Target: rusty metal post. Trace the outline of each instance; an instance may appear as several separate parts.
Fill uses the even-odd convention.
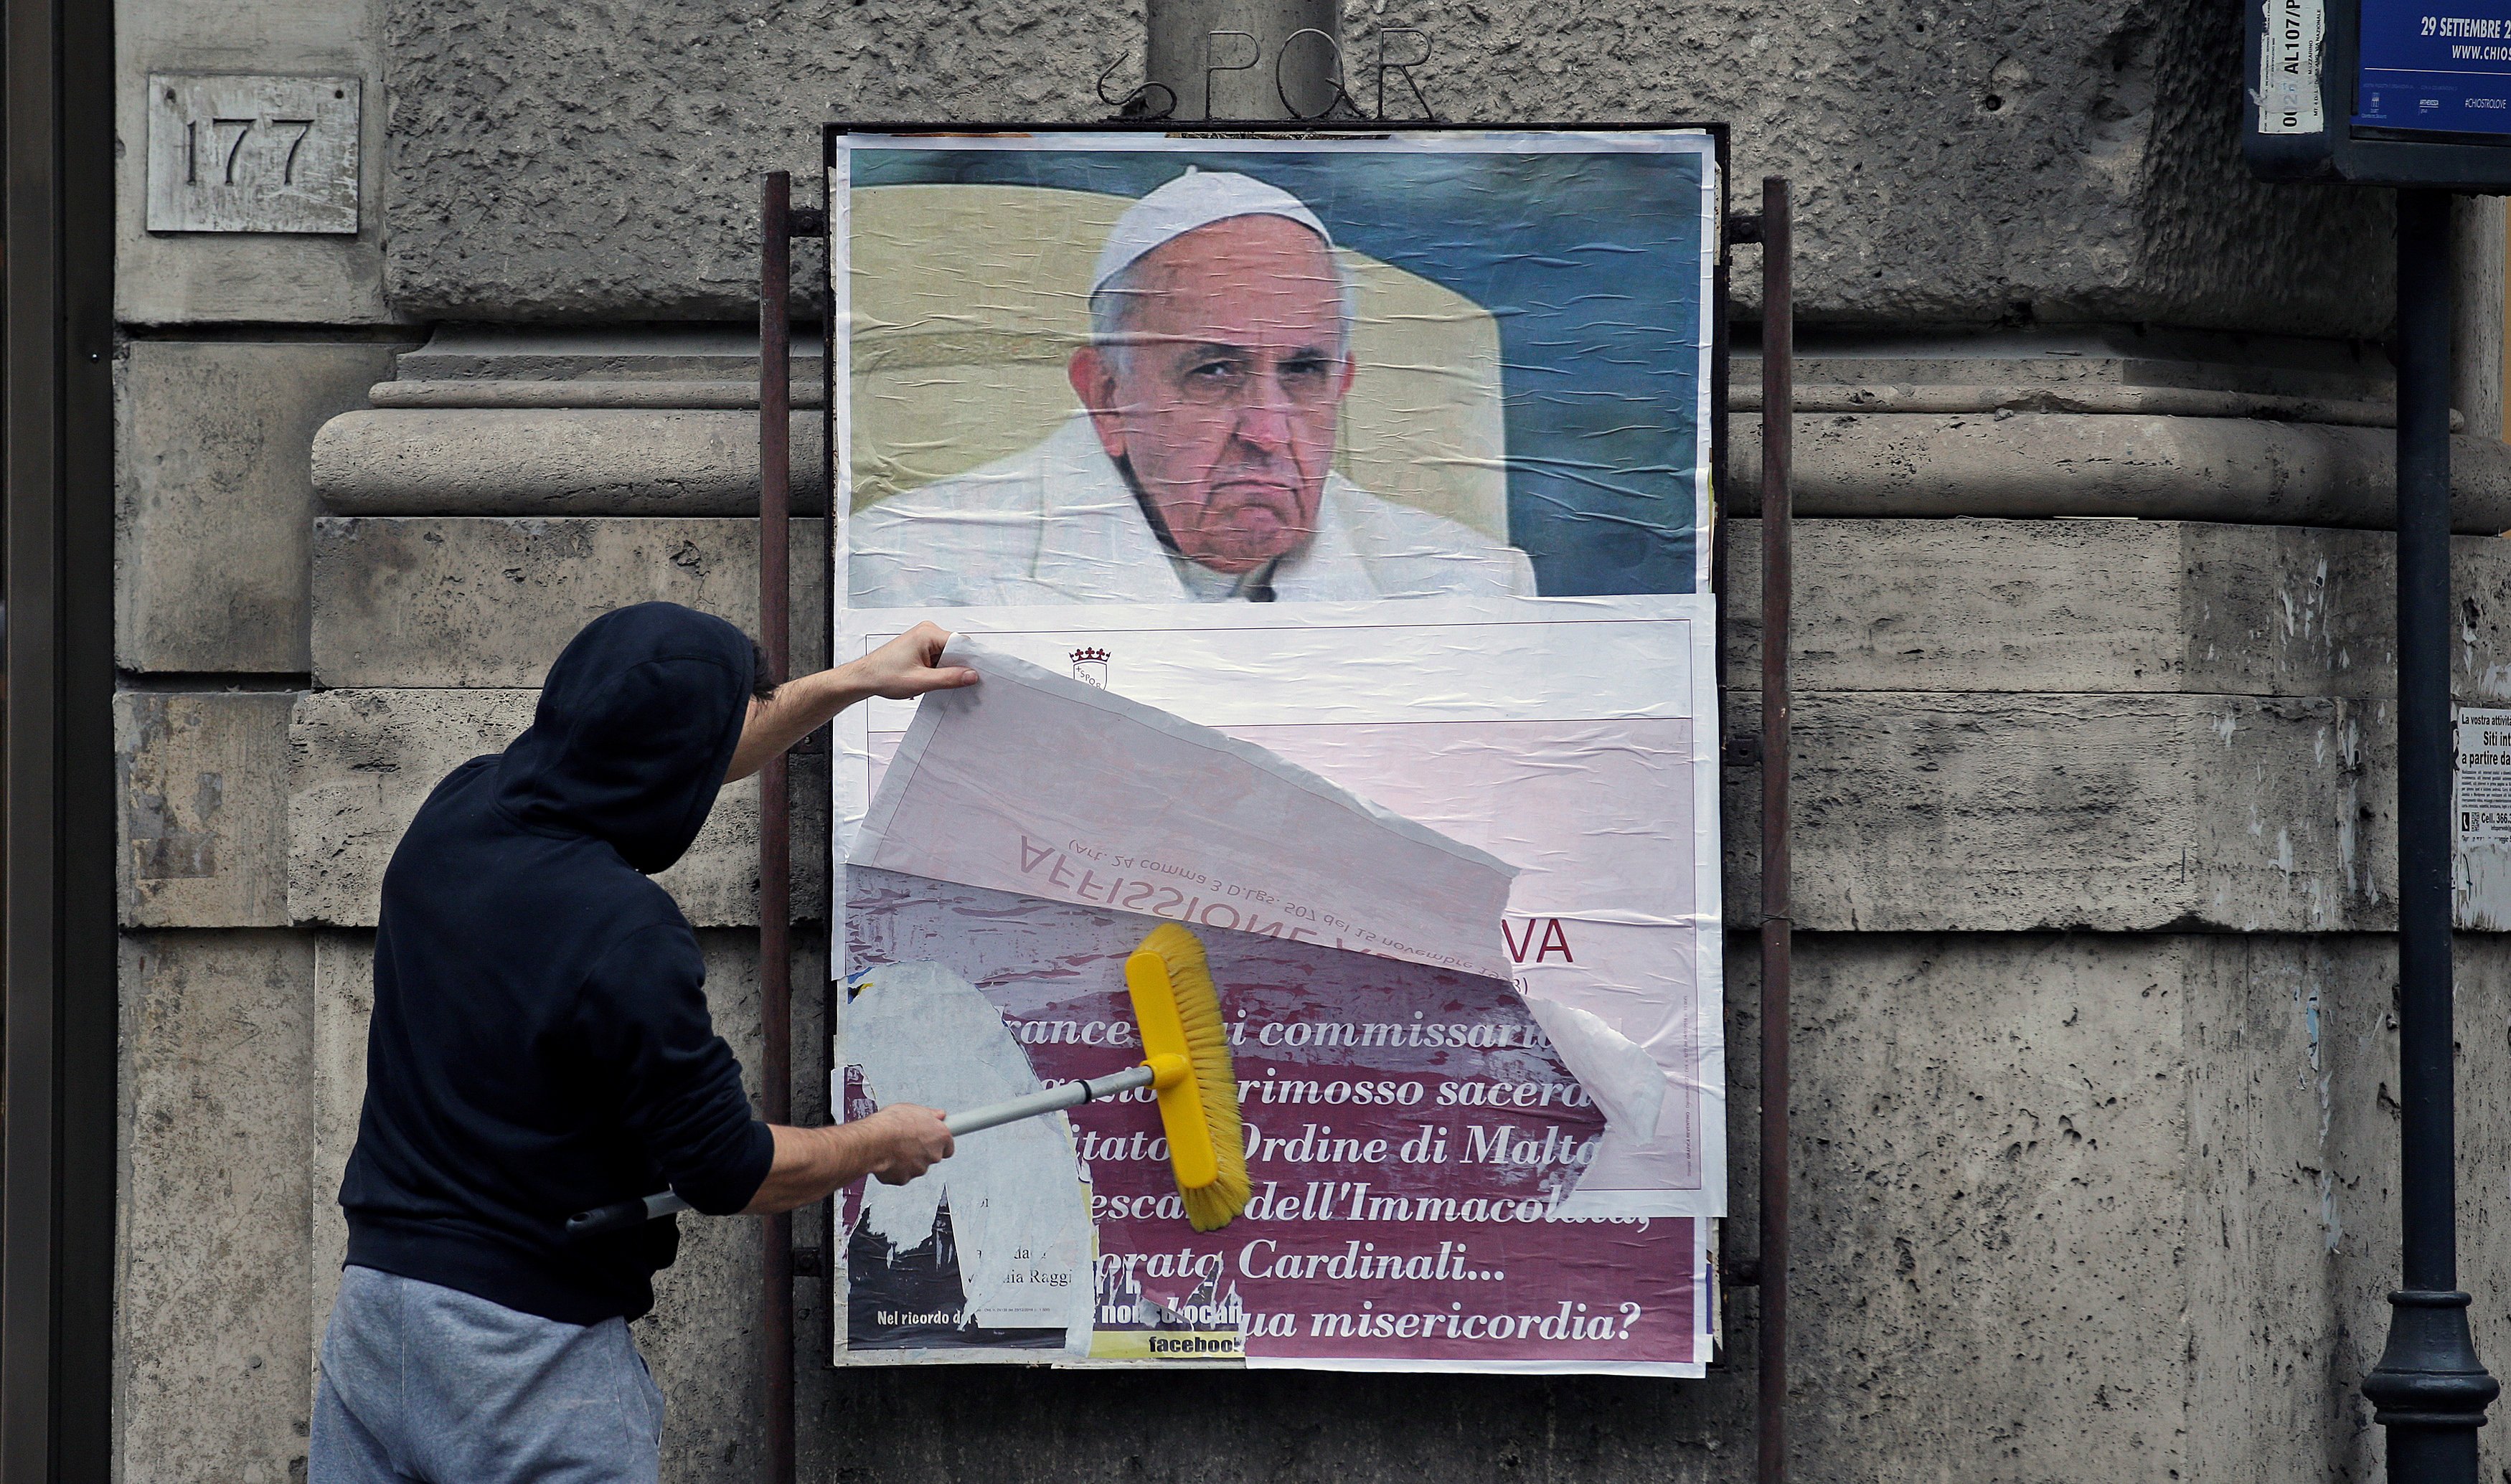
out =
[[[836,611],[848,594],[840,584],[841,512],[836,475],[837,339],[841,327],[834,313],[824,309],[821,330],[822,439],[821,487],[824,492],[823,598],[818,615],[825,664],[838,665]],[[827,868],[819,903],[826,954],[819,982],[821,1022],[814,1076],[831,1088],[827,1119],[831,1124],[845,1120],[834,1076],[840,985],[845,963],[840,903],[844,883],[843,867],[833,859],[833,820],[829,831],[812,846]],[[820,1364],[832,1366],[845,1320],[840,1283],[843,1244],[839,1227],[839,1195],[832,1192],[823,1202],[815,1271],[829,1329],[818,1351]],[[819,215],[827,252],[836,253],[840,203],[828,197]],[[833,769],[836,748],[831,731],[821,766]]]
[[[1787,1301],[1789,1284],[1791,890],[1790,820],[1790,677],[1792,557],[1793,334],[1791,201],[1787,179],[1764,177],[1761,221],[1763,254],[1761,527],[1760,898],[1760,1155],[1758,1272],[1758,1479],[1761,1484],[1784,1484],[1787,1474]]]
[[[773,679],[787,679],[790,661],[791,366],[790,361],[791,177],[786,171],[767,172],[762,191],[759,403],[760,489],[758,543],[760,644]],[[791,824],[787,760],[781,753],[761,767],[759,779],[759,977],[762,1025],[761,1090],[764,1117],[772,1123],[791,1123]],[[791,1484],[794,1477],[794,1382],[792,1216],[781,1214],[761,1220],[763,1295],[760,1330],[764,1380],[766,1484]]]

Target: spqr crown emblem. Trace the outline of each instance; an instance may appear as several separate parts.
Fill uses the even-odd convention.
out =
[[[1069,654],[1073,677],[1097,688],[1105,689],[1107,685],[1107,665],[1110,652],[1102,648],[1085,647],[1072,650]]]

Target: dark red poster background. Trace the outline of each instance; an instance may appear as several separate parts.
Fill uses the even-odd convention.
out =
[[[1255,1197],[1246,1214],[1221,1232],[1197,1235],[1184,1220],[1148,1096],[1085,1105],[1067,1115],[1094,1195],[1100,1330],[1242,1330],[1249,1357],[1520,1365],[1692,1362],[1696,1355],[1695,1235],[1689,1220],[1568,1221],[1554,1217],[1603,1122],[1505,981],[1260,935],[1199,928],[1232,1034]],[[1042,1081],[1103,1075],[1139,1059],[1121,964],[1159,920],[856,868],[848,870],[848,981],[890,963],[938,962],[977,986],[997,1006]],[[853,1303],[853,1344],[881,1347],[869,1303]],[[850,1273],[851,1285],[884,1282],[876,1263]]]

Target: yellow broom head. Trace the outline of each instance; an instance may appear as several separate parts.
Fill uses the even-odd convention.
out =
[[[1148,1064],[1154,1067],[1157,1097],[1172,1162],[1188,1219],[1196,1231],[1219,1230],[1243,1211],[1250,1198],[1238,1090],[1217,994],[1201,943],[1187,929],[1166,923],[1149,933],[1126,963],[1126,976]]]

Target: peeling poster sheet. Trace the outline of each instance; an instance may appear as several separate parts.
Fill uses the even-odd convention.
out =
[[[1182,1218],[1150,1099],[1124,1096],[966,1138],[955,1158],[906,1188],[857,1187],[840,1201],[848,1363],[1010,1360],[1698,1376],[1716,1348],[1715,1243],[1726,1185],[1713,603],[1706,593],[1714,159],[1707,136],[1673,130],[1214,140],[1140,134],[834,138],[831,294],[840,324],[831,429],[840,493],[838,658],[933,618],[984,682],[914,704],[875,701],[839,718],[832,757],[842,978],[832,1092],[848,1118],[896,1099],[963,1108],[1137,1060],[1122,960],[1163,920],[1191,927],[1209,954],[1236,1059],[1255,1199],[1227,1229],[1197,1235]]]

